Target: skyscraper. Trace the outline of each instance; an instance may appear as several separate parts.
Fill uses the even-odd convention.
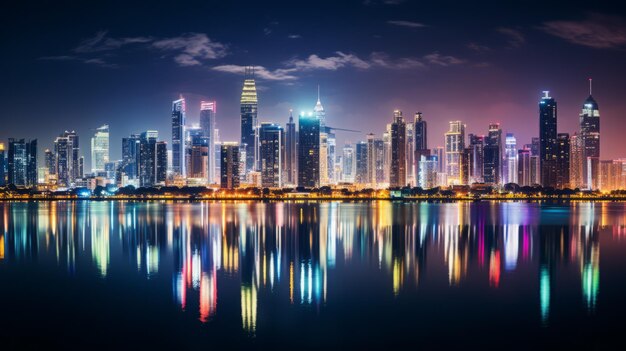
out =
[[[562,189],[570,187],[570,139],[568,133],[558,133],[557,138],[557,143],[556,174],[556,188]]]
[[[167,143],[164,141],[157,141],[156,146],[156,157],[155,178],[156,184],[164,185],[166,181],[167,177],[168,160],[168,156]]]
[[[485,141],[483,163],[483,179],[485,183],[496,185],[500,184],[501,178],[501,158],[502,142],[501,138],[502,132],[498,123],[493,123],[489,125],[488,135]]]
[[[342,163],[343,161],[342,170],[342,176],[341,181],[350,183],[355,182],[355,171],[356,165],[355,154],[355,150],[352,144],[346,143],[343,148],[343,152]]]
[[[583,169],[583,182],[586,189],[598,189],[598,180],[600,153],[600,120],[599,107],[592,95],[591,78],[589,81],[589,97],[584,101],[580,117],[580,136],[582,144],[582,159],[584,164]]]
[[[94,135],[91,139],[91,172],[95,175],[99,172],[103,172],[105,167],[104,166],[109,160],[109,125],[104,125],[96,129],[96,133]]]
[[[259,131],[260,152],[261,174],[261,182],[263,187],[282,187],[282,161],[284,135],[284,131],[281,125],[270,123],[264,123],[261,124]]]
[[[555,187],[556,183],[557,136],[557,104],[555,100],[549,96],[549,92],[544,90],[544,94],[539,104],[539,114],[540,161],[541,183],[544,187]]]
[[[75,131],[66,131],[55,139],[56,169],[59,186],[68,187],[73,186],[75,180],[81,177],[79,150],[79,139]]]
[[[429,189],[437,186],[437,174],[438,160],[436,155],[427,156],[421,155],[419,163],[419,179],[418,183],[421,188],[425,189]]]
[[[586,168],[586,162],[583,161],[583,141],[579,133],[575,133],[570,136],[570,188],[575,189],[585,189],[585,183],[583,177],[583,164]]]
[[[518,153],[516,139],[513,133],[506,133],[505,144],[506,176],[505,183],[518,183],[518,172],[517,168],[518,164]]]
[[[140,141],[141,137],[137,134],[134,134],[128,137],[124,137],[122,140],[122,160],[121,169],[128,179],[131,180],[137,179],[139,174]]]
[[[461,184],[461,154],[465,147],[464,143],[465,135],[465,125],[460,121],[451,121],[449,131],[445,133],[445,144],[446,166],[446,171],[448,179],[448,184],[453,185]]]
[[[209,183],[209,164],[210,154],[209,150],[210,138],[205,136],[203,132],[191,136],[191,144],[187,150],[188,157],[187,168],[187,179],[195,181],[197,183],[205,184]]]
[[[200,127],[203,132],[203,136],[207,138],[208,150],[208,183],[211,184],[216,182],[215,170],[216,168],[215,147],[216,139],[215,141],[216,109],[216,101],[201,101],[200,108]]]
[[[402,187],[407,185],[406,178],[406,167],[407,163],[406,158],[406,125],[400,110],[394,110],[393,122],[391,125],[391,157],[390,180],[390,187]]]
[[[239,188],[240,176],[239,172],[240,168],[239,162],[240,158],[239,152],[240,148],[239,144],[235,142],[223,142],[221,145],[220,170],[221,174],[220,177],[221,179],[220,184],[221,188],[230,189]]]
[[[518,171],[517,181],[518,185],[523,186],[530,186],[534,184],[531,180],[531,150],[525,146],[523,149],[518,150],[518,156],[517,161],[518,159],[517,173]]]
[[[18,139],[9,138],[8,143],[8,155],[7,159],[8,177],[8,183],[16,186],[29,187],[33,187],[37,185],[37,140],[35,139],[28,141],[22,139],[16,140]]]
[[[156,148],[158,133],[157,131],[148,131],[141,133],[140,139],[139,162],[139,184],[143,187],[150,187],[155,185],[157,181],[156,176],[157,161]]]
[[[407,183],[411,186],[416,186],[417,179],[415,178],[416,170],[418,167],[414,158],[415,156],[415,151],[414,128],[414,123],[406,123],[406,147],[405,151],[406,157],[406,163]]]
[[[241,144],[245,147],[246,155],[246,160],[245,169],[247,173],[258,169],[258,146],[257,129],[258,125],[257,118],[257,112],[258,102],[253,67],[246,67],[245,72],[246,78],[243,85],[240,103],[241,123]]]
[[[298,186],[307,187],[318,187],[320,183],[320,119],[316,116],[310,114],[306,117],[303,113],[299,115],[299,132],[298,165]]]
[[[484,181],[483,175],[484,145],[484,136],[481,136],[473,134],[469,134],[469,178],[468,180],[469,184],[478,183],[483,183]]]
[[[297,138],[296,125],[293,119],[292,112],[290,109],[290,114],[288,122],[286,125],[286,133],[285,140],[286,138],[285,151],[285,160],[284,165],[285,179],[286,183],[292,185],[297,183]]]
[[[171,115],[172,131],[172,171],[175,176],[184,177],[186,176],[185,169],[185,154],[184,150],[185,146],[185,142],[184,137],[185,137],[186,111],[186,105],[185,100],[181,95],[180,98],[172,102],[172,111]]]
[[[357,184],[366,184],[369,182],[368,171],[369,166],[368,157],[368,143],[364,141],[361,141],[355,144],[355,173],[354,182]]]
[[[5,147],[4,143],[0,143],[0,186],[5,186],[6,184],[6,177],[5,170],[6,160]]]
[[[49,149],[45,149],[44,153],[44,157],[45,167],[47,169],[47,173],[50,175],[56,175],[56,161],[54,152],[53,151]]]

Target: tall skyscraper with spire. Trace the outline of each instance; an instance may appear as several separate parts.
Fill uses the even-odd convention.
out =
[[[185,154],[184,150],[185,144],[184,136],[185,136],[184,130],[186,121],[185,122],[186,115],[185,117],[186,109],[185,100],[181,95],[179,99],[172,102],[172,111],[171,115],[172,131],[172,170],[175,176],[185,177]]]
[[[248,172],[258,170],[258,124],[257,115],[258,101],[253,67],[245,67],[245,78],[242,90],[240,103],[241,125],[241,144],[245,149],[246,156],[245,165],[246,176]]]
[[[555,187],[557,172],[556,168],[557,164],[557,105],[556,100],[549,96],[549,91],[544,91],[544,95],[541,99],[539,105],[539,120],[540,124],[539,128],[540,146],[540,161],[541,185],[545,187]]]
[[[600,149],[600,117],[598,105],[592,95],[592,80],[589,78],[589,97],[584,101],[580,117],[580,135],[582,146],[582,157],[583,165],[582,167],[583,183],[586,189],[598,189]]]
[[[419,162],[421,161],[421,155],[426,157],[430,156],[430,150],[428,149],[427,136],[427,122],[424,120],[421,112],[416,112],[414,118],[413,134],[414,142],[414,158],[414,172],[416,183],[420,176],[419,172],[420,172]]]
[[[285,182],[288,184],[297,184],[297,138],[296,125],[293,118],[292,111],[290,111],[289,119],[285,129],[286,133],[284,170],[285,178]]]
[[[313,112],[320,122],[320,185],[326,185],[331,183],[334,178],[334,163],[336,151],[336,142],[335,135],[331,129],[326,126],[326,116],[324,107],[321,103],[320,94],[320,88],[318,84],[317,99],[316,104],[313,109]]]
[[[390,187],[402,187],[407,185],[406,178],[407,173],[406,170],[406,124],[403,118],[402,113],[399,109],[394,111],[393,121],[391,125],[391,157],[390,180]]]
[[[200,112],[200,126],[203,136],[207,138],[208,148],[208,180],[209,184],[213,183],[217,183],[215,172],[216,166],[215,132],[216,116],[216,101],[201,101]]]

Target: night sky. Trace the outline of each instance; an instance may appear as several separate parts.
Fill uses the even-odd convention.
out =
[[[223,141],[239,141],[239,100],[243,78],[243,65],[257,65],[257,84],[259,91],[259,120],[286,123],[290,107],[296,111],[313,109],[319,84],[329,126],[362,130],[363,134],[338,134],[338,147],[346,140],[359,141],[369,132],[381,135],[394,109],[401,109],[409,121],[420,110],[429,124],[429,147],[441,146],[450,120],[463,120],[467,125],[466,133],[486,134],[489,122],[501,122],[504,132],[515,132],[520,147],[538,134],[538,102],[545,89],[558,101],[558,132],[578,131],[578,115],[588,92],[588,77],[594,80],[594,96],[599,103],[601,118],[602,159],[626,157],[624,117],[626,110],[626,17],[616,2],[583,1],[522,3],[435,2],[390,0],[384,1],[333,1],[249,2],[226,1],[182,2],[154,2],[90,1],[80,5],[61,1],[16,1],[3,6],[0,16],[2,125],[0,137],[39,138],[40,148],[52,147],[55,136],[67,129],[75,129],[81,137],[81,149],[90,170],[89,139],[97,126],[108,123],[111,129],[111,159],[121,158],[121,137],[149,129],[158,129],[161,139],[169,141],[171,136],[170,117],[171,101],[181,94],[187,98],[188,123],[198,123],[200,99],[217,100],[217,124]]]

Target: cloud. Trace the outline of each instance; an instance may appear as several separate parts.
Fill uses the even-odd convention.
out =
[[[452,56],[448,56],[440,54],[436,52],[431,54],[430,54],[423,57],[427,62],[433,65],[448,67],[447,66],[462,64],[465,63],[465,60]]]
[[[392,25],[405,27],[412,28],[422,28],[427,26],[421,23],[411,21],[399,20],[390,20],[386,22]]]
[[[372,65],[384,68],[391,69],[400,69],[423,68],[426,66],[421,60],[414,58],[401,58],[396,60],[392,60],[387,54],[379,52],[375,52],[370,55],[370,61]]]
[[[226,45],[213,41],[204,33],[190,33],[181,36],[157,40],[152,43],[152,47],[164,51],[177,53],[173,60],[181,66],[193,66],[202,64],[201,60],[211,60],[221,58],[227,55],[227,50]]]
[[[501,27],[496,29],[496,31],[502,34],[508,38],[507,40],[510,47],[513,48],[518,48],[523,45],[526,41],[525,37],[519,30],[511,28]]]
[[[40,57],[39,60],[60,61],[75,61],[98,66],[108,68],[116,68],[119,67],[115,64],[109,63],[104,60],[100,58],[84,58],[79,56],[63,55],[57,56],[48,56]]]
[[[134,37],[114,38],[108,37],[108,31],[100,31],[93,37],[82,41],[77,47],[73,49],[73,52],[81,54],[106,51],[118,49],[125,45],[147,43],[153,40],[149,37]]]
[[[539,28],[545,32],[574,44],[599,49],[609,49],[620,48],[626,46],[626,21],[622,18],[615,16],[611,16],[596,14],[591,14],[587,19],[580,21],[549,21],[544,23]]]
[[[301,35],[297,34],[291,34],[287,36],[287,38],[292,39],[297,39],[301,38]]]
[[[466,45],[470,50],[480,53],[491,51],[491,48],[487,46],[479,44],[472,42],[471,42]]]
[[[265,27],[267,28],[263,28],[263,32],[265,36],[266,34],[266,36],[271,34],[272,33],[272,29]]]
[[[254,73],[256,77],[266,80],[279,81],[285,81],[294,80],[298,78],[291,74],[296,71],[293,69],[283,69],[269,70],[262,66],[254,66]],[[244,75],[246,66],[229,64],[227,65],[223,65],[212,67],[212,70],[223,72]]]
[[[336,70],[340,68],[348,66],[363,69],[370,68],[371,64],[352,54],[346,54],[340,51],[336,51],[336,56],[331,56],[323,58],[315,54],[310,55],[309,57],[303,60],[299,59],[292,59],[287,62],[287,66],[292,67],[298,70],[312,70],[316,69],[331,70]]]

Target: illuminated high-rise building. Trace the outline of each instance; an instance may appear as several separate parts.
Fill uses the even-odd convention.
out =
[[[157,181],[156,173],[157,174],[157,146],[158,131],[147,131],[140,134],[139,156],[139,185],[143,187],[150,187],[156,185]]]
[[[394,110],[393,122],[391,125],[391,153],[390,176],[390,187],[402,187],[407,185],[406,176],[407,175],[406,168],[407,163],[406,152],[406,124],[403,118],[401,110]]]
[[[570,187],[570,152],[571,148],[570,143],[570,138],[568,133],[558,133],[557,138],[557,144],[556,175],[556,188],[562,189]]]
[[[485,139],[483,159],[483,179],[485,183],[496,185],[500,184],[501,180],[501,164],[502,156],[501,158],[502,142],[502,131],[498,123],[493,123],[489,125],[488,135]]]
[[[283,178],[282,175],[282,169],[284,141],[284,129],[278,124],[263,122],[260,127],[259,132],[261,175],[261,182],[263,187],[281,187]]]
[[[585,183],[583,179],[583,165],[587,165],[583,161],[583,144],[582,139],[578,133],[575,133],[570,136],[570,183],[569,187],[573,189],[581,189],[585,188]]]
[[[189,147],[187,149],[187,159],[188,161],[186,165],[188,181],[191,181],[196,183],[205,184],[210,183],[209,178],[209,165],[210,153],[209,149],[210,141],[209,137],[204,136],[204,132],[195,133],[190,136],[191,140]]]
[[[517,184],[521,186],[529,186],[533,185],[531,178],[531,150],[525,146],[524,148],[517,151],[518,152],[517,163],[518,161],[517,170],[518,174],[517,179]]]
[[[6,184],[6,160],[5,147],[4,143],[0,143],[0,186],[5,186]]]
[[[99,172],[103,172],[105,167],[104,166],[109,160],[109,125],[104,125],[96,129],[96,133],[94,135],[91,139],[91,172],[96,176]]]
[[[589,81],[589,96],[584,102],[580,116],[580,136],[582,144],[582,158],[584,165],[582,175],[584,186],[588,189],[598,189],[598,178],[600,154],[600,120],[599,107],[592,94],[591,78]]]
[[[306,116],[303,112],[299,117],[298,165],[298,186],[305,187],[318,187],[320,184],[320,119],[311,113]]]
[[[505,140],[505,165],[506,169],[505,173],[506,177],[503,183],[518,183],[518,172],[517,168],[518,164],[518,153],[516,139],[513,133],[507,133]]]
[[[165,184],[167,178],[168,160],[168,156],[167,143],[164,141],[157,141],[156,146],[156,162],[155,173],[156,171],[155,178],[156,184],[163,185]]]
[[[230,189],[238,188],[240,183],[240,173],[239,175],[240,167],[240,157],[239,153],[240,149],[240,145],[235,142],[224,142],[221,144],[220,171],[221,171],[220,182],[221,188]]]
[[[465,125],[460,121],[451,121],[449,131],[445,133],[445,148],[447,181],[449,185],[456,185],[461,184],[461,154],[465,148],[464,142],[465,136]]]
[[[297,150],[298,138],[296,128],[296,124],[293,119],[292,112],[290,109],[290,114],[288,122],[286,125],[285,134],[285,149],[284,172],[285,183],[292,185],[297,184]]]
[[[44,157],[45,167],[47,169],[47,173],[50,175],[56,175],[56,162],[55,155],[53,151],[49,149],[45,149],[44,153]]]
[[[418,183],[419,187],[425,189],[429,189],[437,186],[437,173],[438,161],[436,155],[427,156],[421,155],[419,163],[419,179]]]
[[[140,146],[140,142],[141,136],[137,134],[133,134],[128,137],[124,137],[122,140],[122,156],[121,171],[129,180],[133,180],[138,178],[139,174],[139,166]]]
[[[207,169],[208,177],[208,183],[214,183],[217,181],[215,172],[216,166],[216,159],[215,155],[216,153],[215,144],[216,142],[215,137],[216,133],[215,129],[216,121],[216,101],[201,101],[200,108],[200,127],[203,132],[203,136],[207,138],[208,152],[208,171]]]
[[[420,168],[419,163],[421,160],[421,156],[430,156],[430,150],[428,149],[427,136],[427,122],[423,118],[422,112],[416,112],[414,117],[413,128],[413,145],[414,143],[413,157],[415,168],[414,173],[417,181],[419,178],[419,170]]]
[[[356,159],[355,158],[355,149],[353,145],[349,143],[346,143],[343,148],[342,167],[342,174],[341,181],[350,183],[355,182]]]
[[[55,139],[55,149],[56,169],[59,185],[65,187],[71,187],[75,182],[75,180],[81,177],[79,150],[79,139],[75,131],[66,131]]]
[[[468,138],[469,140],[469,159],[468,180],[469,184],[478,183],[484,183],[483,175],[484,145],[484,141],[485,137],[473,134],[469,134]]]
[[[172,126],[172,171],[174,176],[185,177],[185,140],[186,108],[185,100],[181,95],[179,99],[172,102],[171,122]]]
[[[257,115],[258,101],[253,67],[246,67],[245,72],[246,78],[243,85],[240,103],[241,131],[241,145],[245,147],[246,154],[245,173],[258,170],[258,137],[257,130],[258,126]],[[245,177],[245,174],[241,176]]]
[[[551,98],[548,91],[544,91],[544,95],[539,104],[540,159],[541,185],[545,187],[555,187],[556,183],[557,169],[556,171],[557,147],[557,104],[555,99]]]
[[[37,185],[37,139],[26,141],[23,139],[16,140],[18,139],[9,138],[8,143],[7,168],[8,172],[8,184],[23,187],[33,187]]]
[[[364,141],[361,141],[355,144],[355,171],[354,182],[357,184],[365,184],[369,183],[369,178],[368,171],[369,167],[368,156],[368,143]]]
[[[417,167],[416,163],[415,156],[414,123],[406,123],[406,148],[405,152],[406,158],[406,164],[407,182],[410,186],[415,187],[417,181],[415,177]]]

